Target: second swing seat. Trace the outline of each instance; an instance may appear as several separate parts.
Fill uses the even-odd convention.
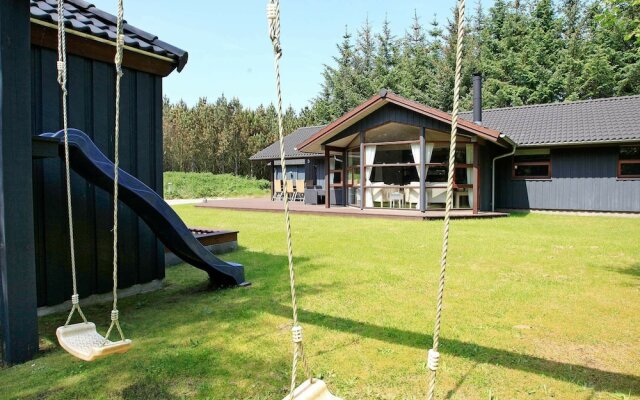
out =
[[[62,348],[74,356],[85,361],[90,361],[116,353],[124,353],[128,351],[132,345],[132,341],[128,339],[114,342],[106,339],[97,332],[95,324],[90,322],[83,323],[73,324],[59,327],[56,331],[56,335]]]
[[[312,384],[309,379],[305,381],[294,390],[293,394],[294,400],[341,400],[340,398],[335,396],[330,393],[326,385],[322,380],[318,379],[314,379]],[[288,395],[282,400],[290,400],[292,396]]]

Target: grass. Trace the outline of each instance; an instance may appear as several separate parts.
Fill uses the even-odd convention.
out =
[[[247,197],[264,196],[269,193],[270,185],[269,181],[247,177],[228,174],[196,173],[191,172],[187,173],[181,172],[164,172],[164,194],[167,199],[182,199],[205,198],[228,197]]]
[[[440,399],[640,399],[640,220],[548,215],[518,215],[503,219],[454,221],[452,226],[437,393]],[[168,269],[165,290],[123,299],[120,306],[125,332],[134,339],[134,348],[128,353],[89,363],[77,361],[56,347],[54,331],[66,316],[61,314],[40,319],[44,352],[34,361],[0,371],[0,399],[280,399],[286,394],[290,365],[290,308],[282,214],[238,212],[181,206],[176,208],[188,223],[240,230],[240,250],[224,257],[244,264],[252,288],[208,292],[205,273],[185,265]],[[312,369],[326,380],[335,393],[347,399],[425,399],[427,375],[424,358],[431,342],[442,222],[429,222],[294,215],[293,220],[300,316],[305,329],[305,343]],[[89,307],[84,311],[104,329],[108,321],[109,305]]]

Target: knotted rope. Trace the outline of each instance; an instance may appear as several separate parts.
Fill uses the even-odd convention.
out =
[[[295,390],[298,361],[302,361],[304,370],[308,379],[313,383],[313,378],[304,353],[302,328],[299,324],[298,317],[297,300],[295,286],[295,273],[293,259],[291,227],[289,211],[289,202],[288,196],[284,195],[284,212],[287,240],[287,249],[293,321],[292,333],[293,347],[293,358],[290,391],[290,399],[294,399],[293,391]],[[280,15],[279,0],[270,0],[267,6],[267,15],[269,26],[269,34],[273,45],[276,82],[277,104],[277,112],[280,152],[280,159],[283,177],[286,188],[287,178],[284,145],[284,139],[282,109],[282,98],[280,68],[280,60],[282,56],[282,51],[280,41]]]
[[[432,349],[428,351],[428,361],[427,365],[430,370],[430,379],[428,393],[428,399],[433,400],[435,395],[436,378],[440,355],[438,351],[439,345],[439,339],[441,324],[446,272],[448,248],[448,243],[450,223],[450,214],[453,203],[453,187],[455,168],[455,156],[458,125],[459,104],[460,96],[462,55],[464,34],[464,22],[465,0],[458,0],[458,20],[456,54],[456,62],[454,84],[454,92],[452,116],[450,149],[446,204],[444,220],[444,228],[440,268],[439,286],[437,298],[436,318],[435,320]]]
[[[69,237],[70,245],[70,258],[71,264],[73,293],[71,297],[72,307],[64,326],[67,326],[70,322],[75,311],[77,310],[83,321],[87,324],[87,320],[80,306],[77,288],[75,253],[74,228],[73,220],[71,191],[68,134],[67,72],[66,42],[64,8],[64,0],[58,0],[57,4],[58,22],[58,60],[56,64],[57,68],[57,80],[60,86],[62,95],[63,126],[64,134],[64,150],[65,172],[67,204]]]
[[[123,0],[118,0],[118,8],[116,34],[116,52],[115,57],[116,83],[115,114],[114,143],[114,190],[113,213],[113,303],[111,314],[111,323],[105,337],[104,343],[107,343],[108,338],[115,325],[120,335],[122,341],[126,340],[119,323],[119,312],[117,308],[118,262],[118,193],[119,171],[119,145],[120,123],[120,115],[121,79],[123,75],[122,64],[123,59],[124,37],[124,15]]]

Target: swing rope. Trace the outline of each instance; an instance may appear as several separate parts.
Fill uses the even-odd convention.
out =
[[[450,226],[450,214],[453,203],[453,186],[455,167],[455,156],[458,125],[459,103],[460,97],[462,56],[464,33],[464,22],[465,0],[458,0],[458,6],[456,60],[454,84],[454,91],[451,130],[446,205],[444,219],[444,227],[440,268],[439,286],[437,298],[436,316],[433,337],[433,345],[428,354],[428,360],[427,365],[430,371],[430,377],[428,393],[428,399],[433,400],[435,396],[436,378],[440,355],[438,351],[441,325],[447,261],[449,232]]]
[[[298,365],[298,361],[302,361],[304,371],[308,379],[313,383],[313,378],[304,352],[302,326],[299,325],[298,318],[298,312],[295,282],[295,273],[293,259],[291,228],[288,197],[284,195],[284,212],[286,231],[288,264],[290,281],[293,325],[292,330],[293,352],[293,356],[290,391],[290,399],[294,398],[293,393],[295,389]],[[269,25],[269,35],[273,45],[277,100],[277,116],[279,137],[280,157],[283,178],[286,186],[287,181],[287,177],[285,157],[282,108],[282,98],[280,68],[280,60],[282,56],[282,50],[280,42],[280,13],[279,0],[270,0],[267,6],[267,14]]]
[[[117,306],[118,299],[117,295],[118,275],[118,193],[119,171],[119,145],[120,123],[120,115],[121,79],[123,75],[122,64],[123,59],[124,37],[124,13],[123,0],[118,0],[118,8],[116,34],[116,52],[115,59],[116,81],[115,116],[114,141],[114,184],[113,217],[113,305],[111,313],[111,323],[104,338],[105,345],[114,327],[118,330],[121,340],[124,342],[125,338],[119,322],[119,312]]]
[[[57,80],[60,86],[62,94],[63,123],[64,137],[64,152],[67,205],[69,235],[70,241],[70,258],[71,264],[73,293],[71,297],[72,307],[64,326],[68,326],[76,309],[85,324],[88,322],[80,306],[77,285],[75,251],[74,230],[71,191],[69,149],[68,138],[68,106],[67,97],[68,93],[67,86],[67,68],[65,22],[64,11],[64,0],[58,0],[57,4],[58,20],[58,45]]]

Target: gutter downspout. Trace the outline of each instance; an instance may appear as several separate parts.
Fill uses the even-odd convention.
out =
[[[491,203],[492,211],[495,211],[495,176],[496,172],[495,171],[496,161],[503,158],[514,155],[517,146],[515,142],[514,142],[504,134],[502,134],[499,136],[513,146],[512,150],[508,153],[493,158],[492,165],[492,192]]]

